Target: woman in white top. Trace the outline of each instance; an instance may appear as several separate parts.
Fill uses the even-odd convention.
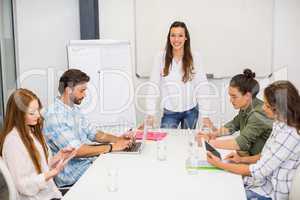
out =
[[[223,162],[218,158],[208,152],[208,162],[222,169],[245,176],[244,181],[248,200],[254,199],[261,200],[288,200],[291,187],[292,180],[298,167],[300,167],[300,97],[296,88],[289,81],[277,81],[268,86],[264,91],[264,99],[265,99],[263,108],[268,117],[275,119],[272,132],[263,149],[261,154],[247,157],[241,157],[236,153],[230,154],[224,158],[235,163],[229,163]]]
[[[61,171],[64,166],[76,153],[73,148],[64,149],[52,158],[51,156],[41,131],[42,129],[43,120],[40,116],[41,103],[37,96],[29,90],[23,89],[17,89],[10,97],[7,104],[7,109],[4,122],[4,128],[0,135],[0,154],[5,162],[10,172],[19,195],[19,199],[24,200],[44,200],[57,199],[61,198],[61,194],[54,183],[53,178],[55,176]]]
[[[184,22],[174,21],[171,26],[168,33],[166,47],[164,52],[160,53],[155,61],[154,67],[151,74],[149,90],[148,93],[152,95],[159,86],[161,94],[161,107],[163,107],[163,116],[161,120],[161,128],[177,128],[180,123],[181,128],[195,128],[197,123],[199,113],[198,109],[207,110],[208,103],[203,99],[200,103],[201,96],[207,95],[207,88],[208,88],[206,75],[203,71],[201,62],[202,61],[197,54],[191,52],[189,32]],[[148,115],[152,122],[155,114],[156,102],[156,98],[148,98],[146,103]]]

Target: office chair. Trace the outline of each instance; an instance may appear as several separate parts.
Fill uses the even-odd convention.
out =
[[[1,156],[0,159],[0,173],[2,173],[4,180],[5,181],[8,188],[9,200],[17,200],[18,198],[18,193],[13,182],[11,175],[3,159],[2,158]]]
[[[65,186],[61,187],[58,187],[58,188],[62,195],[63,196],[68,192],[71,187],[72,186]]]
[[[61,193],[63,197],[69,190],[70,190],[73,185],[74,184],[70,185],[67,185],[59,187],[54,178],[54,182]]]
[[[299,200],[300,198],[300,189],[299,191],[300,185],[300,164],[297,169],[294,177],[292,183],[291,190],[289,196],[289,200]]]

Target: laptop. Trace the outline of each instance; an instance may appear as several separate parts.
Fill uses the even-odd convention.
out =
[[[129,148],[127,148],[121,151],[116,151],[110,153],[123,154],[140,154],[142,151],[144,147],[147,136],[148,131],[147,130],[146,125],[144,128],[142,140],[140,140],[137,142],[133,143],[133,145]]]

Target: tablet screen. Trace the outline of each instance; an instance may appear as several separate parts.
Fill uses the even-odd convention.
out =
[[[221,156],[221,154],[213,147],[207,142],[205,140],[205,145],[206,151],[208,151],[212,153],[214,155],[220,158],[221,159],[222,159]]]

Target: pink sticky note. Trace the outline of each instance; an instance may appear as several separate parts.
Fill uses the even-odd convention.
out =
[[[148,131],[147,138],[147,140],[151,140],[158,141],[162,140],[167,134],[166,132],[154,131]],[[143,131],[138,131],[140,130],[136,131],[136,139],[142,139],[143,135]]]

